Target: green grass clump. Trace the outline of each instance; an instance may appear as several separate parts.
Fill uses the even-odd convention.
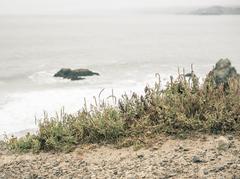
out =
[[[180,74],[175,80],[172,78],[163,90],[160,85],[160,78],[153,88],[146,86],[144,95],[138,95],[134,92],[131,96],[123,95],[116,106],[106,105],[103,101],[101,104],[97,103],[88,110],[86,106],[76,114],[67,114],[62,111],[61,114],[50,118],[46,115],[39,123],[39,132],[35,135],[28,135],[22,138],[10,138],[7,143],[11,150],[20,151],[32,151],[36,152],[41,151],[68,151],[81,144],[96,143],[115,143],[123,139],[135,139],[139,137],[153,136],[162,133],[173,135],[185,136],[194,132],[200,132],[213,134],[220,133],[235,133],[240,131],[240,84],[239,79],[230,79],[226,88],[226,84],[217,86],[211,80],[207,80],[202,85],[192,71],[191,77],[187,78],[184,74]]]

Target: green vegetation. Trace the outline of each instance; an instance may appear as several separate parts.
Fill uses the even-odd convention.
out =
[[[187,78],[184,74],[180,74],[175,80],[171,77],[170,81],[163,90],[160,85],[160,78],[153,88],[146,86],[144,95],[139,95],[134,92],[131,96],[123,95],[116,106],[112,106],[108,105],[103,102],[97,102],[87,110],[87,105],[76,114],[67,114],[62,111],[60,115],[50,118],[46,115],[39,123],[39,132],[33,136],[29,134],[22,138],[11,138],[7,141],[9,149],[22,152],[29,151],[37,152],[42,151],[67,151],[71,150],[78,145],[92,143],[117,143],[125,139],[132,140],[128,143],[134,144],[134,140],[139,137],[148,136],[155,136],[161,133],[169,135],[185,136],[195,132],[210,133],[236,133],[240,131],[240,84],[239,79],[229,79],[227,87],[226,84],[217,86],[212,80],[206,80],[204,84],[200,84],[196,76],[193,72]]]

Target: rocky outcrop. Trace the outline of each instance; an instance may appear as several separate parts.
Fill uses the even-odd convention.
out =
[[[233,78],[239,78],[239,75],[236,70],[235,67],[232,66],[230,60],[228,59],[220,59],[216,64],[213,70],[211,71],[210,72],[207,77],[206,82],[209,82],[209,80],[214,83],[218,86],[224,84],[222,85],[227,86],[229,80]]]
[[[82,80],[86,78],[82,78],[88,76],[99,75],[99,73],[93,72],[87,69],[79,69],[73,70],[69,68],[63,68],[57,72],[54,76],[55,77],[61,77],[65,79],[76,80]]]

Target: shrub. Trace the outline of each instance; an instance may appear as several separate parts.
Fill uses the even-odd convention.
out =
[[[146,86],[144,95],[139,95],[134,92],[131,96],[123,95],[116,106],[111,106],[104,103],[92,105],[89,111],[86,106],[76,114],[67,114],[62,111],[60,115],[56,115],[56,117],[50,118],[46,115],[39,123],[39,132],[35,135],[29,135],[18,139],[13,137],[8,140],[8,145],[10,149],[18,151],[48,151],[52,150],[57,151],[67,151],[80,144],[87,143],[114,143],[123,138],[134,138],[148,134],[152,134],[165,133],[171,135],[183,135],[194,132],[215,133],[240,132],[240,84],[239,79],[229,79],[228,88],[226,88],[222,85],[217,86],[210,81],[212,80],[206,80],[204,84],[200,84],[196,75],[192,72],[188,78],[184,74],[180,74],[175,80],[172,78],[163,90],[160,85],[160,78],[153,88]]]

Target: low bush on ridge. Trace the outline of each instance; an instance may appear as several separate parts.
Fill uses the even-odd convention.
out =
[[[131,96],[123,95],[116,106],[107,105],[103,103],[92,105],[89,111],[86,106],[76,114],[67,114],[63,112],[58,116],[49,118],[47,115],[39,122],[39,131],[34,135],[29,134],[24,137],[18,139],[14,137],[7,140],[8,148],[15,151],[31,151],[35,152],[42,151],[65,151],[70,150],[79,144],[94,143],[114,143],[125,138],[134,138],[148,134],[155,135],[161,133],[165,133],[171,135],[177,135],[186,134],[194,132],[215,133],[240,132],[240,84],[239,79],[229,79],[228,84],[217,86],[210,80],[206,80],[204,84],[200,84],[198,79],[192,71],[190,77],[186,77],[184,74],[180,74],[175,80],[172,77],[163,90],[160,86],[160,78],[153,88],[146,86],[144,95],[139,95],[134,92]]]

